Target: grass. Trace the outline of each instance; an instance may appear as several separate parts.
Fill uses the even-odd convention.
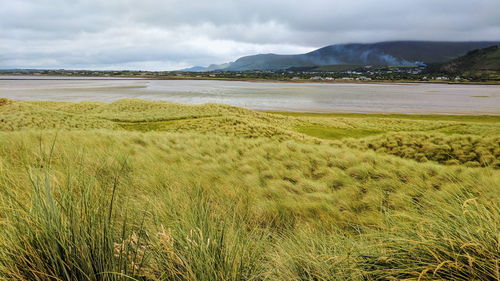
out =
[[[297,128],[298,132],[311,136],[323,139],[328,139],[333,140],[345,138],[361,138],[369,136],[383,133],[383,131],[377,130],[373,130],[352,128],[344,129],[318,125],[308,125],[310,126],[305,126]]]
[[[447,121],[468,122],[491,123],[500,123],[500,115],[446,115],[428,114],[424,115],[420,114],[388,114],[366,113],[320,113],[298,112],[268,112],[266,113],[281,115],[285,116],[304,117],[334,117],[357,118],[382,118],[399,119],[422,120]]]
[[[43,172],[28,171],[31,183],[30,200],[25,204],[19,202],[18,190],[4,189],[3,207],[6,219],[2,224],[2,241],[0,245],[0,277],[10,280],[88,280],[126,280],[125,275],[133,276],[140,274],[145,253],[134,240],[130,240],[128,236],[142,233],[138,227],[136,232],[131,232],[132,227],[128,226],[126,221],[121,222],[122,226],[116,225],[114,199],[119,179],[123,171],[119,169],[110,185],[110,193],[100,190],[104,184],[95,182],[76,172],[64,175],[69,180],[61,187],[50,178],[49,170],[45,167]],[[51,165],[46,161],[41,161],[45,165]]]
[[[401,119],[378,116],[354,117],[283,116],[218,105],[188,106],[168,103],[127,100],[111,103],[55,103],[0,100],[0,268],[0,280],[345,280],[499,280],[500,186],[498,135],[499,123],[487,121]]]
[[[369,138],[357,141],[349,140],[345,142],[347,146],[363,150],[370,149],[382,153],[386,153],[423,162],[431,160],[443,164],[464,164],[471,167],[488,166],[496,168],[500,168],[500,140],[498,136],[486,137],[482,137],[466,135],[454,135],[450,136],[438,133],[424,133],[414,132],[412,133],[392,133],[381,136]]]

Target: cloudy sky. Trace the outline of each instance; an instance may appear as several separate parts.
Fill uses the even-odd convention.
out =
[[[191,66],[232,61],[241,56],[259,53],[302,53],[330,44],[356,42],[373,42],[389,40],[500,40],[500,0],[494,0],[269,0],[55,0],[0,0],[0,68],[134,69],[147,70],[172,70]]]

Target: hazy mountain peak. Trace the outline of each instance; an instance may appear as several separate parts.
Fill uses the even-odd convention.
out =
[[[231,63],[204,68],[203,71],[223,70],[228,71],[269,70],[276,70],[287,69],[293,67],[301,67],[331,65],[377,65],[400,66],[423,65],[434,63],[442,63],[459,56],[463,55],[472,50],[500,44],[498,41],[465,42],[411,41],[386,41],[388,42],[368,43],[358,43],[336,44],[323,47],[305,54],[289,55],[282,55],[270,53],[246,56],[242,57]]]

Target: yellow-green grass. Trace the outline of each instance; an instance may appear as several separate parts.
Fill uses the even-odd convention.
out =
[[[326,126],[318,125],[311,124],[297,127],[296,130],[301,133],[323,139],[329,139],[333,140],[345,138],[361,138],[373,135],[384,133],[384,131],[378,130],[369,129],[349,128],[338,128]]]
[[[430,160],[445,164],[464,164],[472,167],[487,166],[496,168],[500,168],[500,136],[495,136],[447,135],[436,133],[410,132],[412,133],[394,133],[358,140],[345,140],[344,142],[348,147],[364,150],[370,149],[382,153],[386,153],[423,162]]]
[[[472,153],[489,153],[497,159],[497,124],[472,122],[464,125],[471,133],[486,128],[477,135],[448,135],[435,132],[456,125],[455,121],[406,120],[394,119],[377,124],[381,118],[321,118],[277,116],[226,106],[213,105],[195,106],[128,100],[115,103],[33,103],[8,100],[0,108],[0,119],[12,126],[0,132],[0,280],[196,280],[498,280],[500,218],[500,172],[487,166],[478,168],[461,161],[452,166],[440,165],[441,161],[417,162],[413,156],[394,153],[398,147],[404,150],[417,147],[429,158],[435,151],[425,145],[456,145],[456,151],[468,156]],[[321,139],[298,132],[302,126],[322,126],[331,128],[334,140]],[[36,116],[45,120],[56,120],[52,112],[64,112],[68,118],[51,130],[40,121],[30,125],[26,116]],[[26,112],[21,117],[11,114],[14,105]],[[93,126],[75,127],[85,116]],[[406,126],[408,132],[386,133]],[[96,128],[100,121],[113,126]]]
[[[359,131],[366,131],[367,135],[371,133],[376,134],[382,132],[410,132],[415,131],[438,132],[446,134],[452,134],[497,135],[500,133],[500,117],[494,116],[484,116],[480,117],[474,116],[452,116],[444,115],[439,120],[437,115],[421,115],[417,116],[409,115],[358,114],[332,114],[298,113],[281,113],[273,115],[293,117],[303,122],[298,129],[307,133],[308,128],[317,133],[317,136],[327,139],[336,139],[346,137],[360,137]],[[327,131],[333,129],[347,129],[346,134],[338,136],[334,134],[329,135]],[[317,131],[325,131],[324,135]],[[353,134],[349,136],[349,131]],[[480,121],[484,119],[484,123]]]
[[[323,113],[301,112],[284,112],[268,111],[268,113],[286,116],[301,117],[335,117],[358,118],[372,118],[376,117],[381,118],[402,119],[419,120],[449,121],[466,122],[493,123],[500,123],[500,115],[449,115],[427,114],[392,114],[370,113]]]
[[[14,130],[26,128],[101,128],[151,130],[163,130],[172,127],[183,127],[187,123],[195,123],[193,127],[204,127],[207,131],[218,128],[221,123],[227,123],[228,118],[242,124],[238,127],[249,126],[265,127],[269,126],[279,129],[295,132],[299,131],[304,132],[312,131],[317,136],[322,136],[321,130],[325,130],[324,134],[327,139],[368,135],[372,132],[425,131],[430,131],[454,134],[497,135],[500,129],[500,124],[496,116],[478,118],[473,116],[455,117],[449,120],[450,116],[443,116],[441,120],[435,120],[437,116],[422,116],[413,120],[410,115],[387,118],[382,115],[341,115],[334,117],[327,115],[320,115],[316,117],[311,117],[307,115],[292,117],[258,112],[230,106],[210,104],[204,105],[183,105],[166,102],[156,102],[141,100],[122,100],[111,103],[83,102],[78,103],[58,102],[26,102],[3,99],[0,106],[0,129],[7,130]],[[336,134],[328,134],[327,130],[334,131],[338,129],[347,129],[352,130],[352,136],[348,132]],[[163,121],[179,121],[180,126],[169,126],[177,123]]]

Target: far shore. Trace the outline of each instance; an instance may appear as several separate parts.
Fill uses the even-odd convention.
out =
[[[253,79],[247,79],[200,77],[151,77],[146,76],[142,77],[130,76],[83,76],[61,75],[56,76],[52,75],[10,75],[0,74],[0,80],[72,80],[151,80],[171,80],[216,81],[229,81],[242,82],[265,83],[287,83],[302,84],[306,83],[325,84],[436,84],[469,85],[500,85],[500,81],[458,81],[436,80],[420,81],[422,80],[343,80],[341,79],[328,81],[322,80],[289,80]]]

